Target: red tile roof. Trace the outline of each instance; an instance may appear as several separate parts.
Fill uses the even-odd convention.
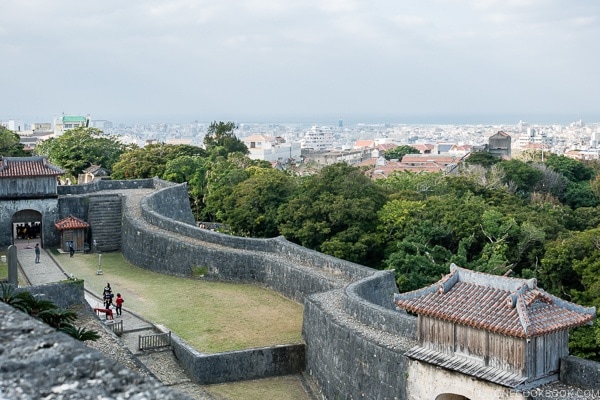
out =
[[[353,147],[355,149],[368,148],[372,148],[375,146],[375,142],[374,140],[362,139],[356,141]]]
[[[56,176],[64,174],[66,172],[49,163],[45,157],[38,156],[36,157],[3,157],[0,161],[0,178],[48,176]]]
[[[438,282],[428,287],[411,292],[395,295],[395,302],[398,307],[411,312],[514,337],[535,337],[589,323],[595,318],[595,307],[583,307],[563,300],[552,295],[537,287],[537,281],[533,279],[528,280],[489,275],[460,268],[453,264],[450,268],[451,272]]]
[[[56,222],[55,227],[59,230],[64,230],[81,229],[88,228],[90,225],[86,222],[76,217],[69,215],[69,216]]]

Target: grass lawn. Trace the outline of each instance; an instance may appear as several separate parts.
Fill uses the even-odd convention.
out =
[[[3,262],[5,263],[0,262],[0,280],[9,278],[8,277],[8,262]],[[0,256],[2,255],[6,256],[7,255],[6,251],[0,251]]]
[[[307,395],[298,377],[294,376],[284,376],[281,377],[258,380],[206,386],[206,390],[217,399],[232,399],[255,400],[275,399],[282,400],[307,400]]]
[[[200,352],[212,353],[301,342],[302,315],[303,306],[272,291],[255,285],[212,282],[170,276],[141,269],[126,262],[121,253],[102,253],[101,264],[103,275],[95,275],[99,265],[99,254],[77,254],[72,258],[53,249],[53,254],[66,272],[84,280],[86,289],[100,297],[106,282],[110,282],[114,294],[120,293],[125,300],[123,308],[131,310],[156,323],[167,327]]]

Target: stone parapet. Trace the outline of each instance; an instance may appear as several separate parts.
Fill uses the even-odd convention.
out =
[[[3,346],[0,355],[0,397],[4,399],[100,399],[135,398],[153,400],[192,400],[187,395],[165,386],[155,379],[133,372],[69,336],[54,329],[20,311],[0,302],[0,342]]]
[[[600,396],[600,363],[587,360],[572,356],[569,356],[561,358],[560,369],[560,381],[566,384],[575,386],[581,388],[592,389],[597,390],[598,399]]]

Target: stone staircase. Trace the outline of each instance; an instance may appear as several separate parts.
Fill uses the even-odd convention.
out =
[[[91,251],[97,250],[101,252],[120,251],[121,247],[122,201],[122,197],[116,194],[109,195],[90,195],[89,200],[88,219],[91,227],[92,239],[96,241],[97,247]]]

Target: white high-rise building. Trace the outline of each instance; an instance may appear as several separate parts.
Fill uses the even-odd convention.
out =
[[[310,130],[305,133],[304,137],[301,141],[301,149],[311,149],[317,151],[325,151],[330,150],[333,146],[334,136],[331,128],[327,127],[321,127],[313,126]]]

